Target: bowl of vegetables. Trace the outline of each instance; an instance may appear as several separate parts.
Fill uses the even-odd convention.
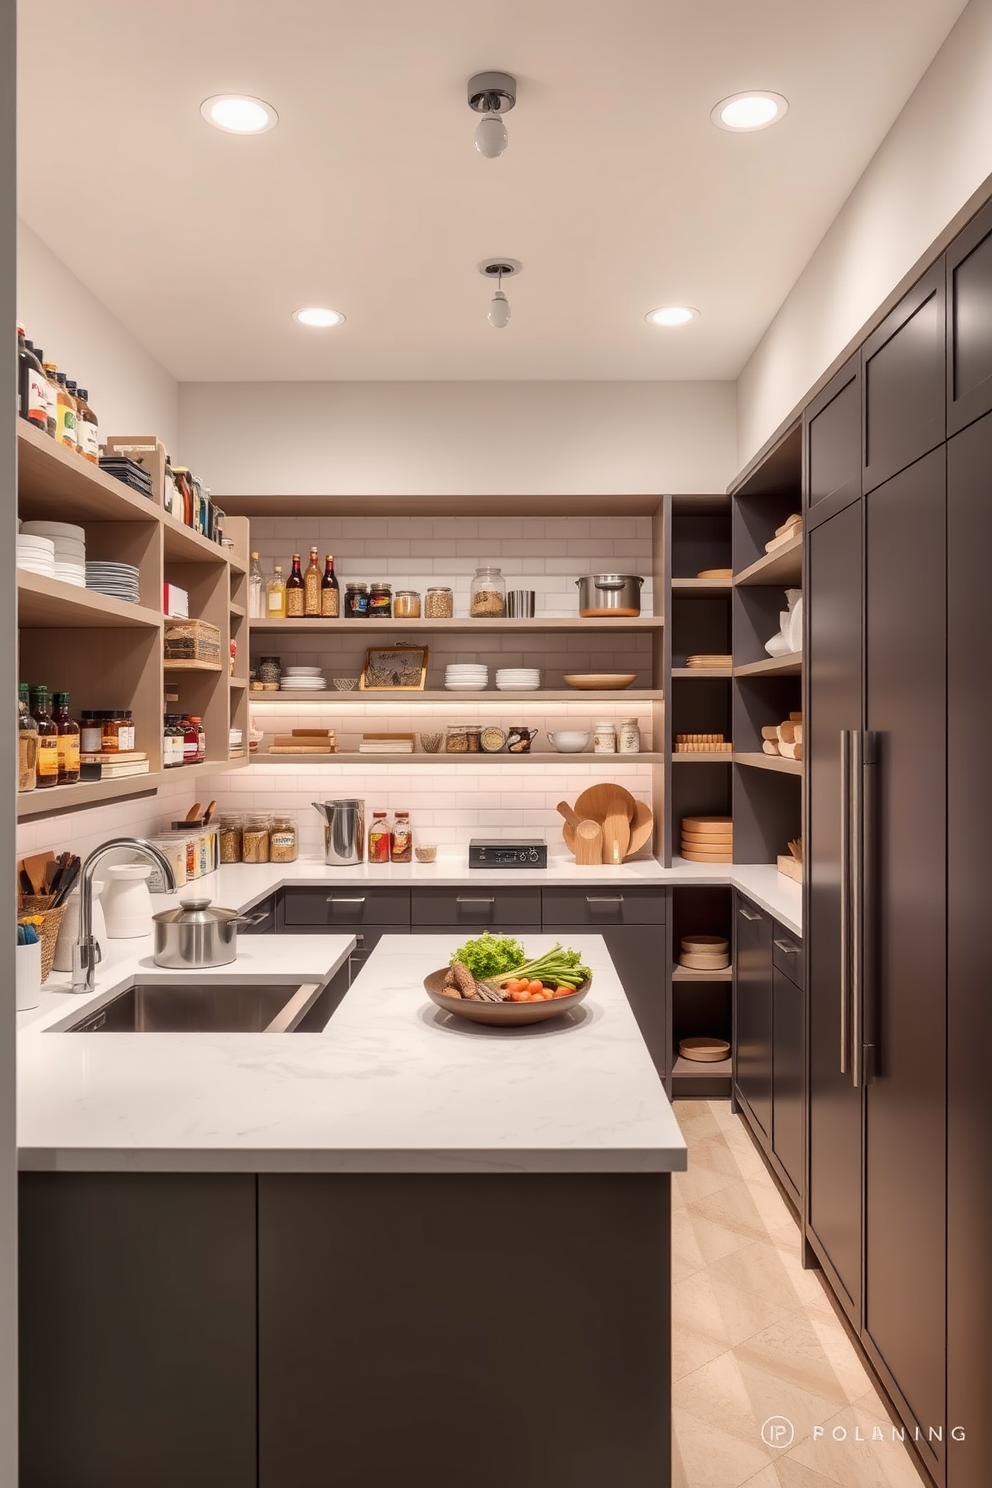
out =
[[[432,1001],[443,1010],[471,1021],[498,1026],[536,1023],[561,1016],[582,1002],[591,988],[591,970],[582,964],[580,954],[559,944],[529,961],[520,942],[515,937],[485,933],[454,951],[448,966],[431,973],[424,981],[424,987]]]

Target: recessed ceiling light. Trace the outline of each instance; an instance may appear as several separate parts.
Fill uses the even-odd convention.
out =
[[[331,309],[316,307],[302,308],[293,313],[293,319],[302,324],[313,327],[326,328],[337,326],[344,323],[346,317],[341,313]]]
[[[718,103],[711,111],[711,119],[717,127],[733,132],[755,131],[769,126],[781,118],[789,108],[785,96],[772,92],[746,92],[732,95]]]
[[[223,131],[238,134],[257,134],[273,129],[278,122],[278,114],[272,106],[258,99],[246,95],[213,95],[201,104],[201,114],[205,120]]]
[[[666,327],[681,326],[698,317],[700,313],[694,308],[682,306],[667,306],[650,311],[645,317],[649,324]]]

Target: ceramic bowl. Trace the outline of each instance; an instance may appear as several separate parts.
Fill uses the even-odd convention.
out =
[[[560,752],[580,752],[587,748],[592,738],[591,733],[586,731],[558,731],[549,733],[548,737],[554,749]]]
[[[359,678],[332,678],[335,689],[342,691],[349,691],[354,689],[358,683]]]
[[[591,977],[573,995],[548,1001],[525,1002],[521,1003],[473,1001],[445,996],[442,989],[447,967],[430,974],[424,981],[424,987],[432,1001],[444,1011],[473,1022],[498,1026],[517,1026],[545,1021],[568,1013],[586,998],[592,984]]]

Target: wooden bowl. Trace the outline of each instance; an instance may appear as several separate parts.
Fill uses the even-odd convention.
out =
[[[619,690],[630,686],[636,679],[636,673],[616,674],[594,674],[565,674],[563,680],[570,687],[582,690]]]
[[[492,1003],[445,996],[441,990],[448,968],[445,967],[428,975],[424,980],[424,987],[432,1001],[441,1009],[472,1022],[496,1026],[518,1026],[541,1022],[560,1016],[574,1008],[585,999],[592,985],[590,978],[573,995],[546,1002],[510,1002]]]
[[[729,952],[710,954],[682,952],[679,958],[679,965],[688,969],[697,970],[720,970],[728,968],[730,964]]]
[[[681,1040],[679,1046],[679,1052],[682,1057],[697,1062],[720,1062],[730,1056],[730,1045],[727,1041],[711,1037],[689,1037]]]
[[[704,934],[682,936],[681,943],[681,951],[696,954],[721,954],[729,951],[729,941],[726,937]]]

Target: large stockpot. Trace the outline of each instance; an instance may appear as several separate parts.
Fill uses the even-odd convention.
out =
[[[181,901],[179,908],[160,912],[152,916],[154,941],[153,958],[156,965],[173,969],[202,969],[221,966],[235,961],[237,954],[237,925],[248,921],[235,911],[211,905],[209,898],[188,898]]]
[[[639,576],[603,573],[586,575],[574,580],[579,589],[579,612],[582,617],[602,616],[635,617],[640,614],[640,592],[644,579]]]

